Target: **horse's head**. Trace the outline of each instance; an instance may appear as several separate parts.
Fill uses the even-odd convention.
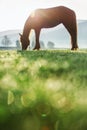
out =
[[[22,50],[26,50],[28,46],[29,44],[30,46],[30,42],[29,39],[22,35],[22,34],[18,34],[20,35],[20,41],[22,45]]]

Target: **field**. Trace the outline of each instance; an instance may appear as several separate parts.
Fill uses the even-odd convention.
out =
[[[87,130],[87,50],[69,51],[71,50],[42,50],[40,51],[0,51],[0,128],[1,130],[51,130],[52,126],[54,130]],[[45,128],[47,127],[42,128],[41,126],[49,126],[49,129]]]

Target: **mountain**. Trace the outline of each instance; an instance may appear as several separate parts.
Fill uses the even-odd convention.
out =
[[[70,36],[68,32],[62,24],[61,24],[56,27],[47,29],[43,29],[41,30],[40,39],[41,43],[45,43],[44,44],[47,48],[47,44],[50,42],[53,42],[55,46],[55,48],[70,48],[71,44],[70,43]],[[0,32],[0,48],[3,47],[7,48],[8,47],[12,47],[17,48],[17,46],[19,43],[19,32],[20,34],[21,30],[7,30],[9,31]],[[87,48],[87,20],[79,20],[77,21],[78,35],[78,42],[79,48]],[[35,34],[33,32],[31,38],[31,44],[32,42],[33,41],[34,41]]]

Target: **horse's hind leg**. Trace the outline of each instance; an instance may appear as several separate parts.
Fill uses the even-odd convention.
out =
[[[71,43],[72,47],[71,50],[77,50],[78,47],[77,42],[77,36],[76,32],[71,32],[70,36],[71,34]]]
[[[77,50],[78,47],[77,42],[77,27],[76,20],[74,21],[73,22],[70,29],[71,40],[71,44],[72,46],[71,50]]]
[[[66,29],[69,31],[71,38],[71,47],[72,45],[71,50],[76,50],[78,48],[77,41],[77,30],[74,24],[73,27],[71,24],[71,27]]]
[[[71,47],[72,45],[71,50],[76,50],[78,48],[77,41],[77,28],[76,19],[73,19],[72,22],[72,24],[66,23],[68,24],[64,24],[64,25],[68,31],[71,37]]]

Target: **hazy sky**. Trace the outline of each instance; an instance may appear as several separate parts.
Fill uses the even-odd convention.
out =
[[[32,10],[38,8],[43,8],[47,7],[56,6],[63,5],[68,7],[72,9],[76,12],[77,18],[78,19],[87,19],[87,0],[0,0],[0,32],[2,31],[14,29],[23,29],[23,28],[25,21],[29,15]]]

